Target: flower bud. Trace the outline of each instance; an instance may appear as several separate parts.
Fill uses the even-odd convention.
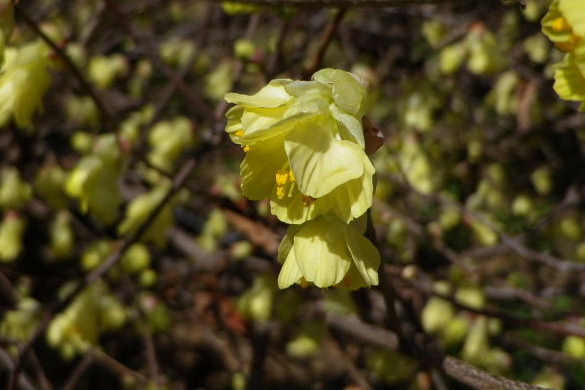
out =
[[[150,254],[147,247],[143,244],[139,243],[135,243],[126,252],[121,260],[121,264],[124,271],[128,272],[130,274],[134,274],[144,270],[149,266],[151,261]]]
[[[55,220],[51,223],[50,234],[50,248],[53,255],[56,259],[66,259],[72,256],[75,248],[75,239],[72,227],[71,226],[70,215],[66,210],[62,210],[57,213]]]

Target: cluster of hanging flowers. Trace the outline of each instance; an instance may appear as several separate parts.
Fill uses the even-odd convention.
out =
[[[559,50],[566,53],[562,61],[556,65],[554,89],[562,99],[581,102],[580,110],[585,112],[585,12],[583,0],[554,0],[551,4],[548,12],[542,20],[543,31]]]
[[[241,165],[242,193],[251,200],[269,199],[272,213],[282,221],[291,225],[279,248],[278,258],[283,264],[278,280],[279,288],[285,288],[295,283],[327,287],[334,286],[354,289],[378,284],[377,270],[380,263],[380,253],[364,235],[367,223],[367,211],[372,205],[374,167],[366,153],[362,119],[365,110],[366,88],[357,76],[341,70],[323,69],[314,74],[311,81],[298,81],[287,79],[273,80],[254,95],[228,93],[225,97],[227,102],[235,104],[226,114],[228,120],[226,130],[233,142],[241,145],[246,155]]]

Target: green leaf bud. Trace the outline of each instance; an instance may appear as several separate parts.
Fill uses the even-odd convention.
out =
[[[65,210],[60,210],[51,224],[50,233],[50,250],[55,259],[68,259],[73,255],[75,247],[75,238],[73,230],[71,226],[71,220],[69,212]]]
[[[480,75],[485,74],[491,74],[496,72],[503,68],[505,64],[504,60],[505,56],[501,53],[498,43],[494,34],[490,31],[482,24],[477,24],[471,27],[465,42],[469,51],[469,59],[467,65],[468,69],[473,73]]]
[[[440,55],[440,68],[443,73],[448,75],[454,73],[461,68],[463,63],[467,57],[468,53],[467,49],[463,43],[459,42],[447,46],[441,50]]]
[[[455,299],[459,302],[465,305],[474,309],[482,309],[485,305],[485,297],[481,289],[476,287],[462,287],[457,290],[455,295]]]
[[[145,287],[151,287],[155,286],[158,280],[158,274],[152,269],[148,268],[141,271],[139,275],[139,282],[140,286]]]
[[[122,171],[122,166],[114,136],[110,134],[98,137],[93,154],[83,157],[70,174],[66,184],[66,194],[79,199],[81,211],[89,213],[106,224],[114,223],[118,216],[118,209],[122,202],[122,198],[119,186],[119,182]]]
[[[542,166],[534,171],[531,175],[531,180],[534,187],[537,193],[544,196],[549,194],[553,188],[552,173],[548,166]]]
[[[128,73],[129,67],[126,56],[119,54],[114,54],[110,56],[95,56],[90,59],[88,73],[91,81],[95,83],[98,88],[105,89],[111,86],[117,78],[124,76]]]
[[[130,274],[135,274],[140,272],[148,268],[150,264],[151,260],[150,253],[148,249],[144,244],[140,243],[136,243],[131,246],[124,255],[121,260],[121,265],[124,271]]]
[[[32,190],[29,184],[22,180],[20,173],[16,167],[5,167],[0,173],[0,209],[5,209],[19,210],[32,198]]]
[[[168,171],[172,170],[176,162],[185,150],[194,145],[195,141],[193,130],[193,124],[186,117],[178,117],[168,121],[159,122],[152,127],[148,139],[151,150],[148,157],[150,162],[155,166],[161,169]]]
[[[234,15],[254,13],[259,11],[263,8],[255,5],[243,4],[238,2],[222,1],[222,8],[225,13],[229,15]]]
[[[123,235],[133,234],[146,220],[156,207],[162,201],[168,190],[167,186],[163,184],[158,186],[151,191],[138,196],[131,201],[126,211],[126,215],[123,221],[119,224],[118,229],[119,233]],[[141,238],[143,242],[151,242],[160,247],[164,246],[167,240],[166,233],[167,229],[174,223],[173,204],[166,204]]]
[[[81,259],[81,263],[84,270],[90,271],[98,267],[111,254],[112,248],[110,243],[104,240],[102,240],[94,243],[88,248],[83,252]]]
[[[513,214],[520,216],[529,216],[534,209],[535,205],[531,198],[526,195],[520,194],[514,198],[512,205],[512,210]]]
[[[439,297],[431,297],[427,302],[422,311],[421,320],[424,328],[427,332],[437,334],[441,332],[443,328],[447,326],[455,317],[455,311],[451,303]]]
[[[323,323],[313,322],[304,322],[299,335],[289,342],[286,346],[286,351],[287,355],[297,358],[305,358],[313,355],[320,350],[325,332],[325,328]]]
[[[422,27],[422,32],[425,38],[433,48],[437,48],[443,40],[447,34],[448,29],[444,22],[437,19],[432,19],[425,22]]]
[[[0,335],[5,338],[25,342],[30,339],[41,319],[41,306],[38,301],[28,297],[25,297],[19,300],[16,310],[12,310],[5,312],[4,317],[0,325]]]
[[[64,189],[67,178],[67,172],[59,166],[54,164],[45,164],[39,171],[35,178],[34,185],[35,192],[52,207],[56,209],[63,208],[68,205],[68,199]]]
[[[17,259],[23,250],[23,236],[26,226],[25,220],[15,212],[11,211],[6,213],[0,225],[0,262],[11,262]]]
[[[276,284],[272,274],[263,274],[255,279],[253,286],[242,295],[240,297],[237,301],[237,308],[247,318],[257,321],[267,321],[270,319],[276,290]]]
[[[162,58],[166,63],[182,68],[186,66],[193,56],[196,49],[194,44],[191,40],[176,37],[172,37],[160,46],[160,54]]]
[[[469,333],[464,344],[462,352],[462,356],[464,359],[472,364],[478,365],[484,367],[488,358],[489,347],[488,324],[487,318],[483,316],[476,317],[473,322]]]
[[[585,339],[577,336],[569,335],[563,341],[562,347],[562,351],[573,358],[581,360],[585,359]]]
[[[100,335],[106,331],[118,328],[126,322],[126,314],[123,307],[116,298],[110,295],[106,285],[102,282],[96,282],[85,289],[68,307],[65,311],[56,316],[49,326],[46,335],[48,344],[59,350],[64,359],[70,359],[79,354],[85,353],[90,346],[96,346]]]
[[[246,39],[238,39],[234,44],[234,52],[236,56],[241,59],[250,60],[253,58],[256,48],[252,40]]]

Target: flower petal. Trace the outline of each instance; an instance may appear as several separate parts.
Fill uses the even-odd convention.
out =
[[[347,131],[347,133],[342,133],[342,137],[346,139],[349,138],[354,140],[360,144],[363,148],[365,146],[364,133],[362,125],[360,121],[354,116],[346,113],[338,108],[335,104],[331,104],[329,108],[334,119],[343,125],[343,126]]]
[[[325,219],[318,219],[307,223],[298,231],[294,237],[294,242],[293,249],[297,264],[304,278],[310,282],[321,288],[333,286],[341,282],[349,269],[351,263],[351,259],[345,242],[344,233],[345,225],[335,221],[329,221]]]
[[[271,197],[275,184],[275,173],[286,165],[286,156],[282,147],[283,137],[273,137],[261,143],[255,144],[247,153],[242,163],[240,168],[242,180],[241,188],[243,193],[248,199],[255,200],[267,199]]]
[[[273,80],[254,95],[249,95],[234,93],[229,93],[225,95],[225,100],[229,103],[233,103],[246,108],[251,107],[275,108],[284,105],[289,102],[292,98],[286,91],[287,90],[283,87],[292,81],[291,80],[285,79],[276,79],[278,80]]]
[[[585,99],[585,78],[579,69],[576,62],[571,54],[568,54],[562,62],[556,65],[555,74],[555,82],[553,86],[556,93],[562,98],[566,100],[578,101]]]
[[[324,198],[317,199],[312,201],[307,201],[306,197],[297,189],[295,189],[289,198],[289,196],[279,199],[276,196],[272,197],[271,204],[271,213],[277,216],[280,221],[290,224],[300,224],[325,214],[331,210],[333,204],[323,200]]]
[[[286,288],[299,281],[303,276],[297,264],[294,250],[292,250],[292,239],[286,244],[284,238],[279,249],[279,258],[281,255],[281,253],[286,253],[286,256],[280,271],[278,278],[278,287],[282,289]],[[290,248],[281,251],[283,244],[287,245]]]
[[[361,147],[349,141],[335,139],[330,130],[316,124],[304,124],[288,134],[285,140],[285,150],[296,178],[299,190],[304,194],[316,198],[323,196],[347,181],[360,177],[363,173],[363,159],[367,157]]]
[[[379,252],[375,246],[366,238],[353,228],[349,227],[346,231],[345,238],[353,259],[353,262],[361,276],[368,285],[378,285],[378,271],[377,271],[381,261]]]
[[[574,33],[579,36],[585,39],[585,18],[584,5],[582,0],[563,0],[558,2],[558,7],[560,11],[566,19],[570,25]]]
[[[313,79],[318,82],[323,83],[332,84],[332,95],[336,105],[343,110],[352,115],[361,117],[363,115],[365,99],[367,91],[365,87],[357,80],[355,76],[350,73],[341,70],[328,68],[320,70],[313,75]]]
[[[367,157],[364,161],[364,174],[359,178],[351,180],[335,189],[316,201],[330,205],[330,209],[343,221],[348,223],[354,219],[359,217],[365,213],[372,205],[373,184],[373,175],[376,170]]]

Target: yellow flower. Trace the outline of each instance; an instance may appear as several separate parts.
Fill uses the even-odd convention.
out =
[[[6,61],[0,75],[0,126],[5,125],[12,117],[20,128],[29,128],[32,124],[32,116],[41,106],[42,99],[49,87],[51,81],[51,77],[48,71],[49,64],[48,49],[41,41],[36,41],[18,49],[6,50]]]
[[[334,286],[349,289],[355,289],[379,284],[377,270],[380,264],[380,254],[373,244],[364,236],[366,217],[357,220],[348,225],[338,220],[333,219],[319,218],[305,223],[299,226],[294,225],[290,227],[279,248],[279,259],[283,264],[278,279],[279,288],[286,288],[295,283],[305,284],[310,283],[322,288]]]
[[[312,81],[274,80],[254,95],[226,94],[226,100],[237,105],[227,112],[228,123],[226,129],[233,141],[243,146],[247,154],[241,166],[242,190],[245,196],[253,200],[270,199],[273,214],[286,223],[301,223],[332,211],[346,223],[360,216],[371,206],[373,188],[372,179],[375,170],[364,150],[365,143],[361,121],[364,109],[365,89],[352,74],[339,70],[325,69],[314,74]]]

